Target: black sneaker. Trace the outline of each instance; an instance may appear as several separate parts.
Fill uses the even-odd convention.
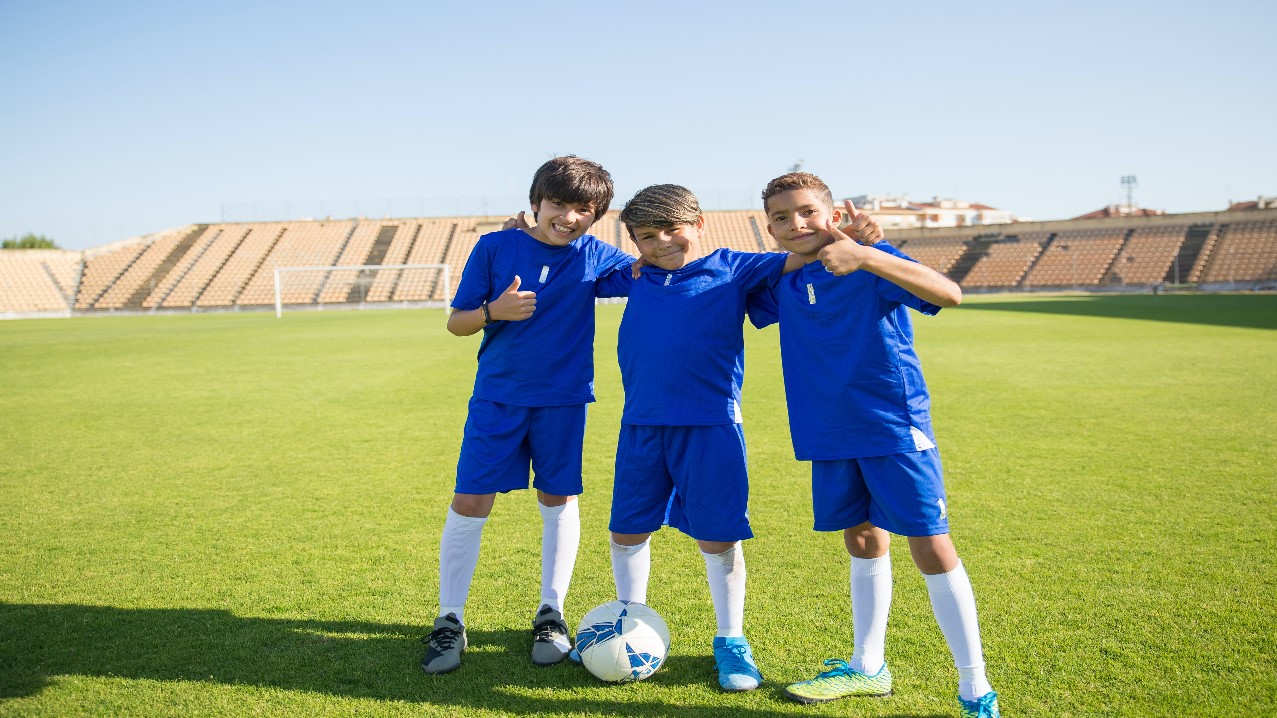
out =
[[[543,605],[533,620],[533,635],[532,660],[534,664],[542,666],[552,665],[565,659],[572,647],[568,637],[568,629],[561,613],[547,605]]]
[[[425,672],[433,674],[446,673],[459,667],[461,663],[461,654],[468,645],[464,626],[453,612],[435,619],[434,630],[421,640],[428,645],[428,650],[422,660],[422,667]]]

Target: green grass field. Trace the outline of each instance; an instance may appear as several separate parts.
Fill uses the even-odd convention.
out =
[[[714,624],[703,564],[690,539],[666,529],[654,539],[651,603],[670,622],[674,643],[667,666],[643,684],[604,686],[574,664],[535,668],[528,659],[530,618],[538,596],[540,519],[529,491],[500,498],[489,523],[467,613],[471,647],[459,672],[428,677],[417,667],[437,600],[437,548],[474,369],[476,339],[447,335],[442,310],[122,317],[0,322],[0,716],[746,716],[956,716],[955,672],[903,540],[894,545],[895,595],[887,648],[896,681],[894,697],[803,707],[782,698],[784,684],[811,676],[824,658],[850,653],[848,560],[838,535],[812,532],[807,467],[791,458],[775,330],[749,331],[745,411],[752,477],[747,630],[767,683],[751,695],[726,695],[714,683],[710,645]],[[1274,715],[1277,704],[1277,296],[982,297],[915,323],[946,469],[954,538],[976,588],[989,673],[1008,716]],[[582,545],[568,606],[569,623],[612,595],[606,533],[612,454],[622,398],[613,347],[621,307],[599,308],[597,386],[587,439]]]

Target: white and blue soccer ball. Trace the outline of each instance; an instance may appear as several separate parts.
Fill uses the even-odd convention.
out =
[[[582,663],[593,675],[606,682],[631,682],[645,679],[657,671],[664,662],[670,643],[670,634],[666,623],[653,609],[641,603],[616,600],[595,607],[582,619],[576,634],[576,648],[580,655]]]

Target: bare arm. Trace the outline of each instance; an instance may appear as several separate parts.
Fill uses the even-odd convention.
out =
[[[470,310],[454,310],[450,315],[447,322],[447,330],[457,336],[468,336],[477,333],[487,324],[487,317],[490,316],[492,321],[522,321],[532,316],[536,307],[536,293],[529,291],[518,291],[522,280],[516,275],[513,282],[498,298],[487,303],[487,316],[482,307]]]
[[[951,307],[959,305],[963,296],[960,287],[942,274],[924,265],[851,241],[836,241],[823,248],[818,255],[828,272],[841,276],[859,270],[864,270],[890,281],[923,300],[941,307]],[[831,233],[846,240],[846,235],[831,223],[826,228]]]
[[[457,336],[470,336],[480,331],[486,323],[482,308],[470,310],[453,310],[447,321],[447,328],[449,332]]]

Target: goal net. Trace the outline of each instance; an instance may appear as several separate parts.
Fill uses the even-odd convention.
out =
[[[274,297],[277,317],[282,317],[284,308],[321,308],[325,306],[386,306],[393,305],[416,306],[444,306],[451,298],[451,267],[444,264],[398,264],[390,265],[330,266],[320,267],[277,267],[274,271]]]

